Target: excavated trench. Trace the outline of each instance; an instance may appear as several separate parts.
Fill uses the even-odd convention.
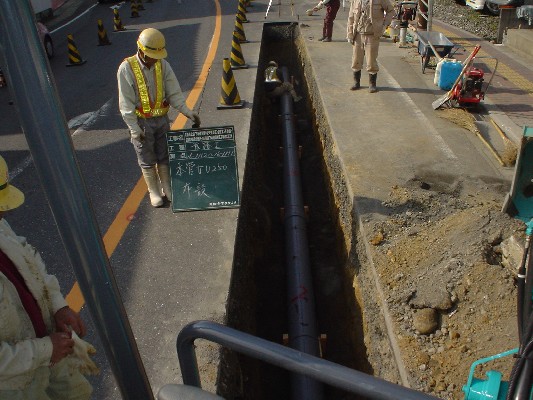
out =
[[[342,175],[330,153],[332,145],[328,127],[322,112],[303,48],[299,28],[296,24],[265,24],[259,60],[244,180],[226,322],[229,326],[278,343],[283,343],[287,331],[286,270],[284,252],[284,230],[282,217],[283,199],[283,163],[281,147],[282,132],[279,101],[266,96],[264,85],[264,71],[269,61],[274,59],[280,66],[286,66],[294,79],[296,90],[304,99],[294,104],[298,141],[301,146],[301,157],[300,161],[304,202],[308,208],[307,222],[310,259],[316,305],[316,315],[319,331],[327,339],[323,340],[323,358],[372,375],[374,370],[369,361],[365,336],[368,330],[367,322],[363,323],[362,310],[354,284],[354,279],[360,270],[355,230],[352,226],[353,214]],[[227,350],[223,349],[219,374],[218,393],[228,399],[289,399],[289,374],[284,370]],[[355,399],[359,397],[334,388],[325,387],[325,399]]]

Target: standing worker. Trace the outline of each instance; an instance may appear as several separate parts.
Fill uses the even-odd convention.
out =
[[[315,12],[325,7],[326,7],[326,14],[324,20],[323,29],[323,33],[322,38],[318,39],[320,41],[327,42],[331,42],[332,36],[333,23],[336,17],[338,11],[340,7],[340,0],[321,0],[313,9],[307,10],[307,15],[312,15],[312,12]]]
[[[87,354],[95,352],[93,346],[77,337],[86,335],[86,327],[79,315],[68,306],[60,291],[58,281],[54,276],[47,274],[44,263],[40,255],[23,237],[17,236],[3,217],[5,213],[18,207],[24,202],[24,194],[9,183],[7,166],[4,158],[0,156],[0,354],[0,400],[56,400],[88,400],[92,392],[92,387],[82,374],[95,374],[99,371]]]
[[[352,0],[349,13],[347,25],[347,40],[353,45],[352,66],[354,80],[354,84],[350,90],[356,90],[360,88],[361,70],[363,66],[363,59],[366,58],[367,71],[369,74],[369,92],[372,93],[376,92],[377,74],[379,70],[377,60],[380,38],[391,21],[394,15],[394,3],[390,0]]]
[[[152,206],[159,207],[164,204],[162,193],[170,201],[172,196],[170,180],[168,151],[166,138],[166,134],[170,129],[169,119],[167,115],[170,105],[193,121],[196,126],[200,126],[200,119],[198,114],[187,107],[185,100],[178,81],[169,63],[165,59],[167,55],[164,35],[156,29],[148,28],[141,32],[137,41],[138,50],[136,55],[127,58],[120,64],[117,74],[119,97],[119,108],[122,116],[129,129],[132,143],[135,149],[138,161],[147,185]]]

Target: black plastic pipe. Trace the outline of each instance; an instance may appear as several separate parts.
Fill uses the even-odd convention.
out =
[[[281,97],[281,113],[283,156],[284,213],[285,253],[287,276],[287,294],[289,347],[317,357],[320,355],[319,340],[316,317],[314,293],[310,268],[306,218],[302,194],[298,147],[295,130],[295,120],[293,110],[293,98],[289,92],[284,92]],[[323,388],[321,383],[299,374],[291,374],[291,393],[293,399],[319,400],[323,398]],[[283,82],[290,82],[288,67],[282,67],[281,71]]]

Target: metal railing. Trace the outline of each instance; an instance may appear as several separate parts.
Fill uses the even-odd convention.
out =
[[[277,344],[211,321],[197,321],[188,324],[182,329],[177,338],[177,352],[184,384],[201,388],[201,384],[194,343],[195,339],[203,339],[217,343],[230,349],[243,354],[299,374],[308,376],[316,380],[344,390],[371,399],[396,400],[429,400],[438,398],[369,375],[311,355]]]

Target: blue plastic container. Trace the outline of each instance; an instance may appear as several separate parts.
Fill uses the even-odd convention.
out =
[[[443,62],[440,73],[438,85],[440,89],[446,90],[450,90],[461,72],[462,68],[463,68],[462,63],[458,62]]]

